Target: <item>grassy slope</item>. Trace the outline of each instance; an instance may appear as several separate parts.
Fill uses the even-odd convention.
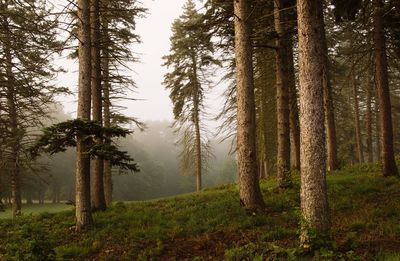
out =
[[[24,217],[16,221],[8,220],[0,221],[0,260],[33,260],[48,255],[52,261],[56,257],[60,260],[94,258],[104,260],[193,260],[220,260],[224,259],[237,260],[245,259],[250,260],[285,260],[291,258],[298,260],[302,258],[297,249],[298,241],[299,206],[298,185],[285,193],[279,193],[275,188],[275,183],[271,180],[261,183],[267,208],[264,214],[247,213],[240,208],[237,186],[232,185],[167,199],[133,203],[118,203],[111,209],[103,213],[94,213],[95,227],[79,236],[73,229],[74,219],[72,211],[28,217]],[[346,260],[400,260],[400,180],[393,178],[383,178],[379,176],[378,168],[374,166],[360,166],[347,169],[329,176],[329,193],[332,212],[333,233],[336,252],[322,250],[318,252],[318,256],[340,257]]]
[[[36,215],[44,212],[53,213],[59,212],[62,211],[69,210],[73,209],[73,207],[69,205],[67,205],[63,203],[57,204],[50,203],[47,203],[43,204],[24,204],[22,207],[23,211],[23,215]],[[12,212],[10,208],[3,212],[0,212],[0,219],[8,219],[12,218]]]

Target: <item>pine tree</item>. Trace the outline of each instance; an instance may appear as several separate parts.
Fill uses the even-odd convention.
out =
[[[130,71],[131,63],[135,62],[139,59],[134,55],[132,45],[140,42],[140,37],[135,33],[136,25],[136,19],[145,13],[146,9],[140,6],[137,1],[131,0],[119,0],[117,1],[103,0],[100,3],[100,28],[101,74],[102,89],[103,93],[102,97],[103,107],[103,123],[104,127],[110,127],[133,122],[142,130],[143,124],[135,118],[123,116],[120,111],[122,109],[118,102],[123,99],[134,100],[121,94],[134,90],[136,86],[131,76]],[[112,182],[112,169],[109,160],[104,160],[103,175],[105,200],[107,206],[111,206],[113,185]],[[111,139],[106,139],[106,143],[111,141]]]
[[[210,68],[220,63],[213,58],[214,48],[211,40],[211,36],[204,25],[202,15],[196,11],[196,7],[193,1],[189,0],[185,5],[183,15],[178,19],[174,21],[172,28],[173,34],[171,38],[171,47],[170,54],[164,57],[165,63],[164,65],[173,70],[166,74],[164,82],[167,89],[170,90],[170,97],[174,107],[173,111],[175,119],[175,123],[181,136],[181,142],[183,149],[181,154],[182,170],[185,173],[195,173],[196,178],[197,190],[201,190],[202,184],[202,172],[204,168],[204,164],[207,160],[208,154],[208,143],[206,139],[206,134],[201,126],[205,88],[211,84],[209,80],[211,73]]]
[[[28,128],[33,128],[41,125],[44,116],[48,114],[55,94],[64,89],[54,87],[50,82],[58,70],[52,66],[51,62],[54,54],[61,50],[57,37],[56,28],[58,24],[57,20],[50,16],[50,11],[46,5],[46,1],[38,1],[27,3],[16,1],[0,1],[0,54],[1,58],[0,67],[0,78],[1,98],[0,102],[2,123],[5,127],[3,135],[2,154],[3,164],[10,174],[13,208],[13,217],[21,213],[21,202],[22,170],[29,162],[26,157],[25,153],[32,137],[28,132]]]
[[[299,48],[299,69],[300,91],[300,118],[301,140],[301,192],[300,192],[302,216],[303,220],[301,230],[301,245],[306,248],[313,244],[310,232],[312,231],[316,233],[318,238],[330,232],[330,217],[327,196],[326,173],[325,141],[324,118],[323,91],[324,76],[327,72],[327,68],[323,66],[326,55],[325,41],[325,34],[323,12],[323,5],[321,0],[312,1],[304,0],[298,0],[298,26]]]
[[[79,56],[79,81],[78,86],[79,90],[78,95],[78,102],[77,119],[90,120],[91,116],[91,39],[90,6],[90,0],[78,0],[78,32],[79,48],[78,52]],[[92,215],[90,192],[90,157],[88,154],[89,144],[85,140],[83,135],[78,135],[76,145],[77,150],[76,167],[76,180],[75,184],[76,188],[76,230],[80,231],[91,226],[93,222]]]
[[[241,202],[245,208],[252,209],[262,208],[264,204],[259,184],[256,149],[256,121],[253,70],[253,55],[252,44],[250,39],[251,31],[251,6],[249,1],[241,0],[234,0],[235,27],[235,49],[236,71],[237,103],[237,148],[239,179],[239,189]]]

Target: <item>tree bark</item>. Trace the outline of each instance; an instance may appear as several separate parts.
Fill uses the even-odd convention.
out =
[[[326,37],[321,40],[323,41],[324,55],[323,65],[326,69],[326,73],[324,73],[323,89],[325,120],[326,148],[327,162],[327,169],[330,171],[338,170],[339,166],[337,155],[337,145],[336,128],[334,108],[333,100],[332,87],[329,68],[330,64],[328,54],[328,47]]]
[[[111,127],[111,116],[110,107],[111,109],[110,93],[111,85],[110,87],[109,64],[109,57],[108,44],[110,40],[108,36],[108,24],[106,20],[102,24],[103,28],[103,32],[102,37],[104,42],[102,45],[102,69],[103,91],[103,110],[104,118],[103,125],[108,128]],[[104,190],[106,205],[108,207],[110,207],[112,203],[112,193],[113,189],[112,176],[112,168],[110,160],[104,160]],[[106,137],[105,144],[110,144],[110,137]]]
[[[371,75],[373,75],[373,69],[372,65],[370,68],[371,68],[369,75],[367,76],[366,89],[366,120],[367,140],[367,148],[368,162],[371,163],[373,162],[373,148],[372,127],[372,96]]]
[[[363,155],[361,131],[360,122],[358,92],[357,84],[354,72],[354,68],[353,68],[351,73],[352,81],[353,98],[354,112],[354,121],[355,127],[356,139],[357,155],[358,163],[360,164],[364,162],[364,155]]]
[[[381,156],[381,148],[380,133],[380,129],[379,110],[379,102],[377,97],[376,84],[375,85],[375,102],[374,106],[375,116],[375,127],[376,133],[375,137],[376,145],[376,153],[377,161],[380,162]]]
[[[276,42],[277,49],[276,52],[276,84],[277,90],[276,94],[277,108],[277,120],[278,124],[277,129],[277,178],[278,186],[282,189],[287,188],[291,184],[289,175],[290,169],[290,136],[289,113],[289,90],[288,60],[287,53],[288,49],[287,45],[290,38],[287,31],[287,21],[285,12],[283,9],[283,0],[274,0],[274,12],[275,30],[278,35]]]
[[[90,0],[78,0],[78,22],[79,52],[79,63],[78,104],[77,117],[84,120],[90,120],[91,102],[91,40],[90,34],[91,30],[90,25]],[[90,193],[90,158],[87,153],[89,145],[82,135],[78,135],[77,140],[76,176],[75,187],[76,185],[76,230],[80,231],[92,225],[93,222],[92,217]]]
[[[252,57],[252,47],[250,38],[251,28],[250,24],[251,6],[250,1],[244,0],[234,0],[235,26],[235,49],[236,71],[237,99],[237,144],[238,148],[237,152],[238,158],[239,182],[240,199],[244,208],[251,209],[255,209],[264,207],[264,203],[259,184],[256,149],[255,105]]]
[[[398,176],[398,170],[394,159],[393,138],[392,116],[391,109],[390,92],[389,88],[388,75],[386,49],[386,41],[384,33],[382,16],[383,14],[383,4],[382,0],[373,0],[374,15],[373,16],[374,45],[375,49],[375,75],[377,87],[377,91],[379,102],[379,114],[380,132],[381,160],[383,176]]]
[[[91,15],[90,19],[91,27],[91,74],[92,110],[92,119],[102,125],[102,96],[101,73],[100,41],[100,25],[99,4],[99,0],[91,0],[91,7],[90,5]],[[101,157],[96,156],[91,159],[92,194],[92,206],[93,210],[98,210],[102,211],[106,209],[106,204],[104,192],[104,184],[103,179],[104,163]],[[102,145],[103,141],[99,138],[95,140],[96,145]]]
[[[289,114],[290,122],[290,127],[291,153],[293,160],[292,167],[295,169],[300,170],[300,133],[299,116],[299,112],[297,95],[295,75],[294,61],[293,48],[293,40],[291,36],[290,40],[290,44],[288,44],[287,57],[288,61],[289,85],[289,108],[290,116]]]
[[[323,19],[323,6],[321,0],[309,1],[311,0],[298,0],[298,7],[299,64],[300,96],[300,119],[301,141],[301,210],[303,219],[300,238],[302,247],[306,246],[313,243],[309,232],[316,232],[318,237],[328,235],[330,228],[330,217],[327,196],[326,173],[325,139],[324,120],[324,103],[323,98],[324,83],[326,80],[327,69],[325,61],[326,57],[324,20]]]

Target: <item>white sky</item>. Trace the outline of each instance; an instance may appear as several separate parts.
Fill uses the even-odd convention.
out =
[[[182,8],[186,0],[143,0],[143,4],[148,10],[146,17],[137,20],[137,28],[136,33],[142,38],[142,43],[138,45],[133,46],[133,51],[140,54],[140,63],[131,64],[133,68],[132,76],[138,87],[135,93],[127,95],[140,100],[136,101],[127,101],[122,104],[129,108],[123,112],[129,116],[133,116],[141,120],[173,120],[172,105],[167,92],[162,84],[166,69],[160,65],[163,63],[162,56],[167,55],[170,47],[169,40],[171,33],[171,25],[174,19],[178,18],[182,11]],[[77,69],[78,65],[77,61],[66,59],[63,57],[56,62],[69,71],[64,74],[60,74],[57,79],[59,85],[68,86],[72,91],[76,92],[77,80]],[[75,118],[76,110],[75,96],[61,97],[58,99],[65,106],[65,111]],[[64,0],[57,0],[61,2]]]

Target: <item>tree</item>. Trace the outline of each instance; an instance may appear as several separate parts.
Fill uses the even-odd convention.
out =
[[[90,8],[91,14],[90,20],[91,26],[91,75],[92,109],[92,119],[102,125],[102,95],[101,72],[101,66],[100,45],[101,41],[100,36],[100,0],[91,0],[91,4]],[[96,157],[91,159],[91,178],[93,179],[92,194],[92,206],[93,210],[106,210],[106,204],[104,190],[103,174],[104,170],[104,162],[102,158]],[[101,145],[104,142],[100,139],[95,141],[97,145]]]
[[[78,51],[79,55],[79,67],[78,98],[78,102],[77,119],[90,120],[91,108],[91,34],[90,11],[90,0],[78,0],[78,33],[79,47]],[[85,140],[83,135],[78,135],[76,145],[77,150],[76,165],[76,230],[79,231],[91,226],[93,222],[92,215],[90,192],[90,157],[87,153],[89,145]]]
[[[277,174],[278,186],[281,188],[287,188],[290,184],[289,172],[290,170],[290,134],[289,111],[289,63],[293,61],[288,61],[288,52],[291,47],[291,39],[290,34],[288,31],[289,24],[287,10],[284,10],[285,7],[282,0],[276,0],[274,4],[275,30],[277,34],[276,47],[276,78],[277,94],[276,98],[277,102],[277,119],[278,123],[277,130]]]
[[[131,63],[138,61],[131,46],[136,43],[140,43],[140,37],[135,33],[136,23],[136,19],[146,12],[145,8],[139,6],[137,1],[129,0],[131,1],[121,0],[116,1],[104,0],[100,2],[100,33],[101,37],[99,45],[101,54],[101,73],[103,112],[103,123],[104,127],[108,128],[130,123],[135,123],[139,129],[143,129],[143,124],[135,118],[127,117],[121,113],[121,107],[118,102],[121,100],[135,100],[126,96],[126,92],[132,90],[136,87],[135,83],[132,79],[131,74],[126,72],[130,72]],[[112,200],[113,188],[111,163],[104,158],[103,176],[104,190],[106,205],[110,207]],[[112,142],[112,139],[107,139],[103,142]]]
[[[3,167],[10,173],[10,177],[14,217],[21,213],[21,201],[22,169],[27,168],[32,162],[27,159],[25,153],[32,137],[28,130],[41,125],[44,117],[48,115],[50,105],[53,101],[54,95],[65,89],[56,87],[49,82],[58,70],[51,65],[53,55],[60,50],[60,42],[56,40],[58,20],[51,17],[45,1],[37,1],[29,3],[14,1],[0,1],[1,12],[0,17],[0,91],[1,95],[0,106],[0,114],[2,121],[2,136],[3,142],[1,146]]]
[[[180,141],[183,147],[181,155],[182,169],[184,173],[190,173],[195,172],[197,188],[197,191],[201,190],[202,184],[202,172],[204,168],[204,163],[207,159],[209,150],[204,131],[201,127],[201,117],[205,92],[204,86],[210,85],[209,79],[211,76],[209,68],[214,65],[218,65],[220,63],[213,58],[214,48],[211,40],[211,36],[202,21],[202,14],[197,13],[195,3],[191,0],[185,4],[183,15],[173,23],[172,29],[171,46],[170,54],[164,57],[165,65],[169,68],[173,67],[173,71],[166,74],[164,79],[164,83],[167,89],[170,90],[170,97],[174,107],[173,109],[175,120],[174,125],[178,127],[178,131],[182,135]]]
[[[298,0],[298,7],[299,66],[300,94],[300,118],[301,140],[301,190],[300,194],[301,202],[301,209],[303,221],[301,229],[301,245],[306,248],[308,244],[313,244],[310,232],[314,231],[318,237],[328,233],[330,228],[330,217],[327,196],[326,173],[325,141],[324,120],[324,104],[323,100],[324,76],[328,73],[324,61],[326,56],[325,39],[325,35],[322,0],[311,1],[307,0]]]
[[[386,42],[383,25],[382,17],[384,13],[382,0],[373,0],[373,24],[375,59],[375,78],[377,87],[377,91],[379,103],[379,108],[380,152],[383,175],[386,176],[398,176],[398,170],[394,159],[393,138],[392,116],[390,95],[387,64],[386,47]]]
[[[259,184],[256,149],[255,103],[254,90],[253,68],[252,45],[250,38],[251,30],[251,6],[250,1],[242,0],[234,0],[235,27],[235,48],[236,70],[237,104],[237,150],[239,177],[239,184],[240,198],[242,203],[245,208],[252,209],[262,208],[264,204]]]

